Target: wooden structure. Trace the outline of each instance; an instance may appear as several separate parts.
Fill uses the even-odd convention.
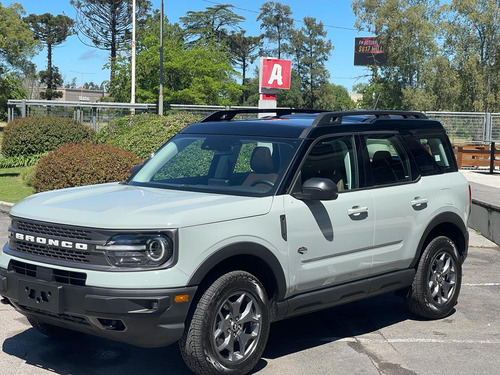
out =
[[[453,147],[459,168],[466,167],[489,167],[491,173],[493,173],[496,167],[500,167],[500,149],[495,146],[495,142],[491,142],[490,144],[458,143],[454,144]]]

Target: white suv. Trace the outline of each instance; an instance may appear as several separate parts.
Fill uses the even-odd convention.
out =
[[[391,291],[404,295],[413,314],[432,319],[446,317],[457,303],[461,282],[461,268],[468,251],[467,223],[470,206],[470,188],[459,171],[443,125],[416,112],[376,111],[335,112],[278,110],[275,117],[236,119],[259,111],[218,111],[199,123],[192,124],[170,140],[124,182],[51,191],[29,197],[12,207],[8,242],[0,253],[0,294],[39,331],[52,337],[84,332],[144,347],[164,346],[179,340],[184,361],[198,374],[247,373],[254,367],[265,349],[271,322]]]

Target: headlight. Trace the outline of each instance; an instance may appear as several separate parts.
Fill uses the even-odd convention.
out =
[[[171,239],[167,236],[159,234],[139,234],[137,235],[116,235],[112,237],[103,245],[97,245],[95,250],[100,250],[104,252],[109,263],[114,266],[121,267],[156,267],[162,265],[172,258],[173,252],[173,244]]]

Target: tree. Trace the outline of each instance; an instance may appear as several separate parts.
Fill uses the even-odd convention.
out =
[[[295,64],[303,85],[303,96],[305,104],[311,108],[315,108],[317,96],[316,90],[328,81],[329,73],[324,64],[328,59],[333,49],[331,41],[325,39],[327,34],[323,26],[323,22],[317,22],[315,18],[311,17],[305,17],[303,21],[305,25],[299,30],[293,32],[292,47],[295,54]]]
[[[180,18],[186,33],[189,38],[195,38],[193,42],[198,42],[209,43],[214,42],[221,43],[223,39],[225,39],[229,33],[228,28],[240,30],[239,24],[245,20],[245,18],[235,13],[231,10],[234,6],[230,4],[218,4],[212,7],[207,7],[205,11],[188,11],[185,16]]]
[[[113,89],[118,52],[123,49],[130,39],[130,32],[132,25],[132,0],[70,0],[76,11],[76,25],[79,31],[84,37],[88,38],[93,46],[103,50],[110,51],[110,88]],[[137,21],[140,25],[146,16],[151,4],[149,0],[137,0]]]
[[[62,96],[62,92],[57,92],[57,87],[62,85],[62,80],[60,75],[52,63],[52,47],[63,43],[69,35],[73,34],[73,29],[74,21],[70,18],[64,15],[60,15],[54,16],[48,12],[40,15],[31,14],[24,19],[28,24],[33,32],[34,37],[42,43],[46,45],[47,49],[47,70],[40,73],[41,80],[47,85],[47,90],[41,96],[47,100],[51,100]]]
[[[439,9],[439,0],[388,0],[382,2],[378,0],[353,0],[353,12],[357,16],[355,25],[358,29],[376,35],[379,41],[383,46],[388,61],[382,66],[373,68],[372,84],[378,86],[377,98],[390,107],[384,108],[403,108],[403,89],[427,90],[427,84],[424,78],[424,71],[429,62],[438,52],[437,40]],[[384,85],[383,89],[380,85]]]
[[[46,90],[40,92],[40,98],[47,100],[51,100],[57,98],[62,97],[62,92],[57,91],[57,87],[63,86],[63,80],[58,68],[52,65],[51,69],[44,70],[39,72],[40,82],[46,86]]]
[[[227,38],[227,42],[231,56],[232,63],[242,70],[242,85],[245,85],[247,76],[247,72],[248,66],[254,62],[257,57],[260,44],[260,37],[245,36],[245,31],[243,30],[237,33],[233,31]],[[241,100],[241,104],[245,103],[246,97],[245,90],[243,92]]]
[[[317,100],[314,108],[327,110],[338,111],[342,111],[351,110],[356,108],[356,104],[350,97],[348,91],[345,87],[326,82],[319,87],[316,91]]]
[[[228,54],[218,45],[214,43],[208,45],[198,44],[187,47],[183,39],[184,31],[177,25],[172,25],[166,21],[164,27],[164,59],[163,63],[164,79],[164,101],[171,103],[221,105],[236,105],[241,94],[241,87],[235,81],[235,72],[232,68]],[[137,67],[136,74],[137,88],[136,97],[140,102],[154,103],[158,100],[159,80],[158,72],[160,63],[158,51],[159,47],[159,14],[155,14],[147,19],[137,36]],[[128,101],[130,97],[130,64],[126,58],[119,61],[116,78],[116,88],[115,99],[119,101]]]
[[[7,7],[3,7],[0,2],[0,119],[5,120],[7,112],[7,99],[19,99],[26,98],[28,93],[22,86],[23,76],[29,75],[33,66],[28,60],[35,52],[39,43],[33,38],[33,34],[27,24],[23,21],[22,17],[24,10],[20,4],[14,3]]]
[[[26,23],[22,20],[21,15],[24,14],[24,10],[20,4],[14,3],[7,7],[3,7],[0,2],[0,36],[0,66],[5,70],[11,68],[16,69],[21,68],[26,62],[28,58],[34,55],[38,42],[34,39],[33,34]]]
[[[268,50],[269,54],[276,55],[279,60],[288,50],[288,45],[286,42],[290,39],[293,26],[293,18],[291,18],[292,12],[290,6],[282,4],[278,2],[270,1],[263,4],[260,9],[260,13],[256,20],[261,22],[260,29],[264,31],[263,36],[268,39],[270,43],[276,43],[276,48]]]
[[[459,73],[461,110],[488,111],[500,111],[500,63],[500,2],[491,0],[453,0],[447,9],[446,40],[445,48],[448,54],[452,56],[453,64]]]

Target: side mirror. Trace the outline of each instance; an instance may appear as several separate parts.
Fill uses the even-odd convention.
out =
[[[333,200],[337,199],[338,195],[338,188],[336,184],[331,180],[326,178],[312,178],[305,181],[302,186],[302,191],[298,193],[294,193],[291,195],[297,199],[304,200]]]

